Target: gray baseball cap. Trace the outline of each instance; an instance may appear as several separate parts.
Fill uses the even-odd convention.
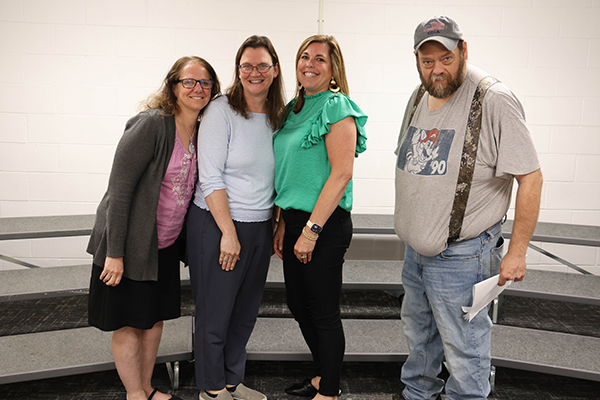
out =
[[[438,16],[420,23],[417,27],[414,34],[414,50],[417,51],[424,42],[431,41],[436,41],[440,43],[450,51],[454,50],[460,40],[463,40],[463,34],[456,22],[450,18],[445,16]]]

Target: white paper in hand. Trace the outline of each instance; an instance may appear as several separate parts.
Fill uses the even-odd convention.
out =
[[[464,316],[465,320],[470,321],[485,307],[507,287],[513,282],[512,280],[508,281],[502,286],[498,286],[499,275],[495,275],[483,281],[478,283],[473,286],[473,303],[471,307],[463,306],[462,309],[466,314]]]

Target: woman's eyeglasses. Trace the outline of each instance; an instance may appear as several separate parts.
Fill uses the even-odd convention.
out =
[[[261,64],[255,66],[248,64],[243,64],[238,66],[239,70],[243,73],[246,74],[250,74],[255,69],[260,73],[266,73],[275,65]]]
[[[181,79],[176,82],[181,82],[183,87],[187,89],[191,89],[195,88],[195,87],[198,83],[202,89],[211,89],[213,86],[213,81],[209,80],[203,80],[205,79],[198,80],[191,78],[187,78],[185,79]]]

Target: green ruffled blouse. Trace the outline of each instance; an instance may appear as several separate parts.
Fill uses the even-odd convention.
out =
[[[326,149],[324,135],[330,132],[330,126],[349,116],[354,117],[357,130],[357,139],[355,157],[366,150],[366,134],[364,128],[368,117],[353,100],[344,94],[336,93],[327,90],[311,96],[306,96],[304,105],[300,113],[296,114],[292,110],[295,103],[295,98],[287,106],[288,114],[281,128],[274,136],[274,150],[276,165],[275,187],[276,193],[275,204],[283,209],[295,209],[308,212],[312,212],[322,189],[331,171]],[[345,211],[352,211],[352,181],[350,181],[339,204]]]

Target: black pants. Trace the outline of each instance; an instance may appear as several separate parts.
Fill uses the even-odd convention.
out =
[[[310,216],[307,212],[295,210],[284,210],[285,232],[283,252],[284,275],[287,294],[287,304],[299,325],[305,340],[311,352],[316,369],[315,374],[321,377],[319,393],[326,396],[338,396],[341,370],[345,347],[345,341],[340,312],[340,299],[344,256],[352,237],[352,224],[350,213],[338,207],[325,224],[312,254],[312,260],[306,264],[301,263],[293,253],[294,246]]]

